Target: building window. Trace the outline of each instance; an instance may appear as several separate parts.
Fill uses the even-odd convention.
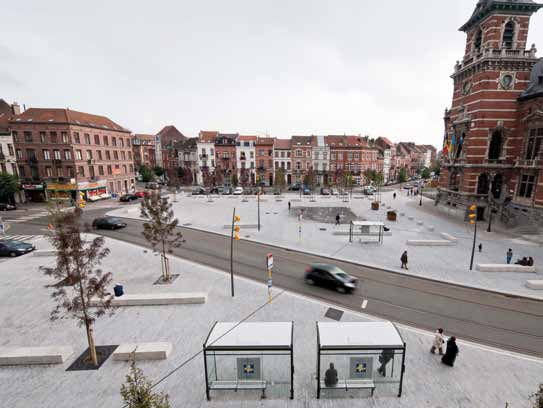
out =
[[[510,49],[513,47],[513,43],[515,32],[515,27],[514,22],[510,21],[505,25],[505,26],[503,34],[502,46],[506,48]]]
[[[287,151],[287,158],[290,158],[291,156],[291,152],[289,151]]]
[[[124,151],[121,151],[121,158],[124,162],[126,159],[126,155]]]
[[[70,166],[68,168],[67,166],[68,176],[72,178],[74,177],[74,168]]]
[[[128,160],[132,160],[132,154],[129,150],[128,153]]]
[[[212,148],[210,148],[210,155],[213,156],[214,156],[214,149]]]
[[[76,144],[80,144],[80,136],[78,132],[74,132],[73,136],[74,140],[75,145]]]
[[[48,160],[52,159],[50,157],[50,151],[48,150],[43,150],[43,156],[44,160]]]
[[[264,160],[259,160],[259,168],[264,168]]]
[[[24,134],[24,138],[25,142],[30,143],[32,143],[33,139],[32,136],[32,132],[28,131],[25,131]]]
[[[483,34],[481,29],[479,28],[475,34],[474,40],[474,44],[473,48],[475,50],[473,51],[480,52],[482,44],[482,38]]]
[[[295,157],[302,157],[302,151],[301,149],[297,149],[295,152]]]
[[[56,167],[56,173],[57,177],[62,177],[63,175],[63,171],[62,167]]]
[[[130,139],[127,139],[126,144],[127,147],[130,147],[131,144]]]
[[[116,150],[112,152],[114,153],[113,154],[114,160],[118,160],[118,151]]]
[[[120,145],[123,149],[124,147],[124,139],[120,138],[119,141],[120,141]]]
[[[67,160],[71,160],[71,151],[69,150],[64,150],[65,159]]]
[[[123,170],[123,174],[127,174],[127,166],[125,165],[122,166]]]
[[[76,160],[82,160],[82,151],[80,150],[76,150]]]
[[[326,163],[322,163],[322,169],[325,173],[327,170],[327,165]]]
[[[98,168],[98,174],[101,176],[105,175],[104,174],[104,169],[102,165],[99,165]]]
[[[46,132],[39,132],[40,142],[41,143],[46,143]]]
[[[61,154],[60,150],[54,150],[53,153],[54,155],[54,159],[57,160],[61,160]]]
[[[20,177],[24,177],[26,176],[25,171],[25,167],[23,166],[19,166],[19,173]]]
[[[519,197],[527,198],[531,198],[533,192],[535,180],[535,176],[531,175],[521,175],[520,180],[518,194]]]
[[[296,170],[301,170],[302,166],[301,167],[301,163],[302,162],[298,161],[296,163]]]
[[[488,158],[490,160],[496,160],[500,159],[502,147],[502,136],[500,132],[499,131],[495,131],[492,136],[489,147]]]
[[[113,166],[109,165],[107,167],[107,174],[110,175],[112,174],[112,167]]]
[[[91,144],[90,135],[88,134],[84,134],[85,145],[86,144]]]
[[[19,142],[18,133],[17,131],[13,131],[12,134],[14,142]]]
[[[131,164],[129,165],[130,173],[133,173],[134,171],[134,166]]]
[[[87,150],[86,152],[86,156],[87,160],[91,160],[93,159],[93,155],[91,150]]]
[[[108,150],[105,151],[106,156],[106,160],[109,160],[107,161],[111,160],[110,153],[110,151]]]
[[[229,153],[225,151],[223,153],[223,159],[228,159],[229,157]]]
[[[289,162],[291,161],[287,162],[287,170],[291,170],[291,162]]]
[[[52,175],[52,167],[48,166],[45,167],[45,172],[47,177],[52,177],[53,173]]]
[[[116,146],[115,147],[117,146],[117,142],[116,137],[112,137],[112,146]]]
[[[8,144],[7,147],[8,145],[8,151],[10,156],[13,156],[14,154],[14,149],[12,144]]]
[[[357,152],[354,153],[354,158],[355,160],[359,160],[359,153]]]
[[[84,168],[83,166],[79,166],[78,169],[78,175],[82,177],[85,177],[85,173]]]
[[[57,133],[55,132],[50,132],[50,141],[52,144],[56,144],[57,142]]]
[[[526,157],[525,155],[526,160],[535,160],[539,158],[541,147],[543,140],[543,128],[538,129],[531,129],[528,140],[526,152]]]
[[[98,160],[102,161],[103,159],[102,155],[102,151],[101,150],[97,150],[97,154]]]
[[[252,151],[250,151],[250,158],[253,159],[254,159],[254,152]]]
[[[95,173],[94,166],[89,166],[89,173],[90,177],[94,178],[95,177]]]
[[[315,160],[319,160],[319,152],[314,152],[314,158]]]
[[[100,145],[100,139],[99,135],[95,134],[94,137],[94,142],[96,145]]]
[[[61,135],[62,143],[67,144],[69,144],[69,140],[67,132],[61,132]]]
[[[273,168],[273,160],[269,160],[268,162],[268,166],[269,168]]]
[[[109,145],[109,140],[107,135],[104,135],[103,137],[104,145],[107,146]]]

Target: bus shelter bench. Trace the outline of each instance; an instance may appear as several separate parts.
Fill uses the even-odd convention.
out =
[[[373,380],[357,380],[350,379],[346,380],[338,380],[338,384],[333,387],[327,387],[322,379],[320,385],[321,389],[345,389],[345,391],[353,390],[358,389],[371,389],[371,396],[373,397],[374,392],[375,388],[375,384]]]
[[[265,398],[265,392],[267,385],[266,381],[260,381],[254,380],[252,381],[214,381],[209,385],[210,390],[232,390],[236,392],[239,390],[262,390],[262,398]]]

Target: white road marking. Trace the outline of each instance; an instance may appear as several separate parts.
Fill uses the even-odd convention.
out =
[[[366,309],[368,302],[368,300],[366,299],[364,299],[361,306],[362,309]]]

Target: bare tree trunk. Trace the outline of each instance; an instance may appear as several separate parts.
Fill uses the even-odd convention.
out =
[[[169,271],[165,246],[164,240],[162,240],[162,263],[163,261],[162,268],[163,280],[167,282],[168,281],[170,280]]]
[[[95,344],[94,341],[94,336],[93,325],[90,323],[86,325],[86,328],[90,355],[93,365],[98,366],[98,362]]]

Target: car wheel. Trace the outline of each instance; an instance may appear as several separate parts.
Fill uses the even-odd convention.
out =
[[[310,278],[306,278],[305,280],[306,284],[311,285],[311,286],[315,285],[315,284],[314,280]]]
[[[17,256],[16,252],[13,252],[13,251],[9,253],[9,256],[12,257],[16,257]]]
[[[347,293],[346,289],[342,286],[337,286],[336,289],[337,292],[340,293],[344,294]]]

